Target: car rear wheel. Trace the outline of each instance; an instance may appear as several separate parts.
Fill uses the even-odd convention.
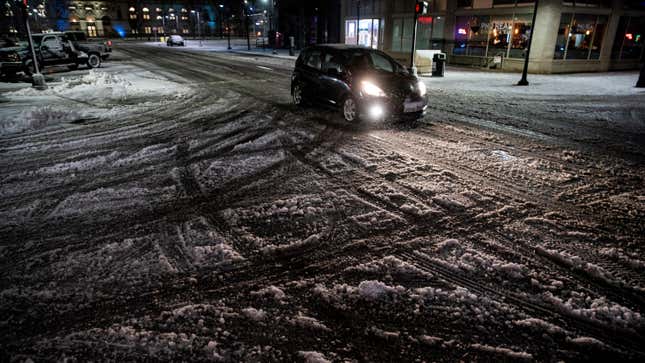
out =
[[[298,106],[303,106],[304,104],[303,92],[302,85],[300,84],[295,84],[293,88],[292,95],[293,103]]]
[[[90,54],[87,61],[87,66],[91,69],[100,67],[101,63],[101,59],[99,55],[95,54]]]
[[[358,104],[352,96],[348,96],[344,101],[342,107],[342,113],[345,121],[350,122],[354,122],[358,120]]]

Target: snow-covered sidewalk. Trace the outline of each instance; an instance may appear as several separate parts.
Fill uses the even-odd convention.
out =
[[[435,77],[421,76],[430,90],[437,90],[456,91],[466,93],[485,94],[491,96],[505,96],[524,95],[547,96],[570,95],[585,96],[622,95],[645,95],[645,89],[634,87],[638,79],[638,71],[594,73],[558,74],[529,74],[528,78],[530,86],[516,86],[521,77],[520,73],[507,73],[483,71],[468,68],[448,67],[444,77]]]

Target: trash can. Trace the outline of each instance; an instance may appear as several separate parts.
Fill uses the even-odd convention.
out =
[[[436,53],[433,57],[433,67],[432,76],[435,77],[444,77],[445,72],[446,54],[444,53]]]

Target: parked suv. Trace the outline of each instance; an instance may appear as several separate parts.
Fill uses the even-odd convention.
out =
[[[303,50],[296,62],[296,66],[292,76],[291,87],[293,102],[298,105],[313,102],[339,107],[345,120],[351,122],[363,119],[379,120],[392,117],[419,118],[425,113],[428,104],[425,84],[385,53],[369,48],[350,45],[318,45]]]

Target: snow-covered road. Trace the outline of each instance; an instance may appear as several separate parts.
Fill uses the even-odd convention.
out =
[[[65,98],[62,108],[85,103],[95,116],[89,120],[74,113],[45,123],[9,122],[24,116],[31,90],[2,92],[0,116],[5,118],[0,144],[0,359],[38,359],[206,361],[415,361],[644,359],[645,257],[643,246],[645,231],[645,134],[643,93],[618,87],[630,74],[603,75],[613,87],[579,96],[538,85],[536,92],[506,87],[505,74],[481,74],[460,70],[442,80],[427,78],[432,106],[422,123],[346,126],[330,111],[315,108],[297,109],[289,104],[290,61],[264,57],[190,51],[123,44],[119,62],[91,74],[81,71],[42,97]],[[579,86],[588,75],[567,76],[555,89]],[[88,85],[100,87],[100,98],[80,91]]]

